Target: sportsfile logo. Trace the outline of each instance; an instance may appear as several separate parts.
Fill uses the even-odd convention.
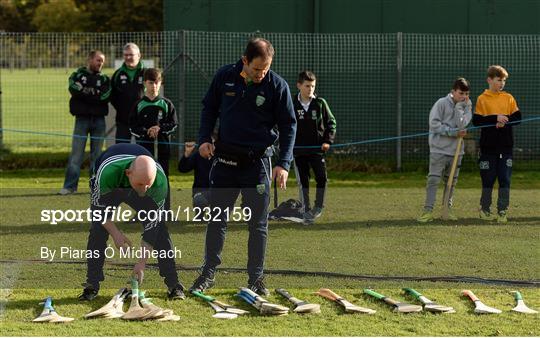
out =
[[[77,210],[70,209],[66,210],[52,209],[45,209],[41,211],[41,221],[53,225],[63,222],[97,222],[103,224],[107,222],[134,222],[138,221],[155,225],[156,222],[177,222],[182,220],[187,221],[202,221],[206,222],[223,220],[236,222],[241,221],[248,222],[251,218],[251,209],[247,207],[236,207],[221,209],[217,207],[206,207],[202,208],[198,207],[184,207],[178,206],[177,210],[140,210],[136,212],[121,206],[107,206],[106,208],[93,210],[89,208]]]
[[[77,210],[69,209],[65,210],[51,209],[45,209],[41,211],[41,222],[46,222],[50,224],[55,225],[61,222],[98,222],[102,224],[106,223],[107,221],[118,222],[127,222],[133,220],[133,211],[129,209],[123,209],[122,206],[116,207],[109,206],[104,209],[97,209],[93,210],[89,208],[81,210]],[[138,218],[146,220],[154,221],[152,212],[159,213],[155,210],[145,211],[143,210],[139,212],[139,216],[150,216],[148,217]]]

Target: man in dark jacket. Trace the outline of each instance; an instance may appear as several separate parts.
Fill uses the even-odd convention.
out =
[[[127,43],[123,49],[124,62],[120,68],[115,71],[112,77],[112,84],[111,103],[116,111],[116,143],[130,143],[131,137],[129,126],[129,116],[134,104],[137,100],[141,99],[144,93],[144,87],[143,78],[145,69],[144,64],[140,60],[141,56],[139,48],[135,43]]]
[[[248,288],[257,293],[267,295],[268,291],[263,282],[263,273],[268,231],[268,208],[272,176],[276,179],[281,189],[285,188],[294,145],[296,122],[289,88],[284,79],[270,69],[274,53],[273,47],[269,41],[261,38],[254,38],[248,42],[243,56],[237,63],[224,66],[216,74],[204,99],[199,132],[199,153],[204,158],[214,158],[210,174],[210,202],[212,219],[207,226],[204,263],[201,274],[193,283],[190,291],[203,291],[213,286],[216,268],[221,262],[221,252],[224,244],[228,215],[233,213],[235,202],[241,192],[244,207],[250,210],[249,217],[244,217],[249,229],[247,270],[249,275]],[[272,169],[270,159],[273,144],[279,138],[280,153],[276,166]],[[219,117],[219,135],[215,147],[212,143],[211,134]],[[273,129],[277,124],[279,135]]]
[[[86,143],[87,135],[90,134],[91,156],[90,172],[92,172],[94,162],[101,153],[105,132],[105,117],[108,112],[108,102],[111,91],[109,78],[100,72],[105,61],[105,55],[100,51],[96,50],[89,53],[86,67],[82,67],[70,75],[69,82],[69,89],[71,96],[69,104],[70,108],[70,112],[75,118],[75,125],[73,134],[71,155],[68,162],[64,184],[59,194],[66,195],[73,193],[77,190],[80,174],[80,170],[83,160]]]

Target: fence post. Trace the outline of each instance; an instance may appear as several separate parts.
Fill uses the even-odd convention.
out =
[[[397,39],[396,43],[397,47],[396,56],[397,85],[396,92],[396,96],[397,134],[398,138],[396,144],[396,168],[399,172],[402,168],[402,142],[400,137],[402,136],[402,48],[403,36],[402,32],[397,32]]]
[[[69,54],[69,38],[66,38],[66,42],[65,49],[66,47],[65,61],[65,65],[66,73],[68,73],[70,69]]]
[[[3,133],[2,110],[2,99],[1,75],[1,70],[0,72],[0,151],[3,150]]]
[[[178,123],[179,125],[177,134],[178,138],[178,143],[183,143],[185,136],[185,128],[186,100],[186,59],[185,55],[186,51],[185,42],[185,37],[186,31],[181,29],[178,40],[179,46],[179,52],[180,56],[179,63],[179,86]],[[182,158],[183,152],[183,147],[180,145],[178,145],[178,159]]]

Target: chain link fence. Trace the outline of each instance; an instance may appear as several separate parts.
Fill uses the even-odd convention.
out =
[[[540,161],[540,135],[537,131],[540,117],[540,86],[537,79],[540,74],[540,35],[502,35],[393,34],[319,34],[199,32],[193,31],[143,33],[0,33],[0,69],[2,145],[15,153],[52,152],[69,152],[74,119],[68,109],[67,78],[77,68],[85,65],[87,53],[94,49],[101,49],[106,55],[106,74],[111,75],[122,61],[122,46],[129,41],[140,45],[143,62],[164,69],[164,92],[178,108],[180,127],[174,143],[196,140],[202,99],[215,72],[222,65],[235,62],[240,58],[247,40],[256,34],[273,42],[276,52],[272,68],[289,82],[292,94],[296,94],[296,75],[303,69],[313,70],[318,78],[316,93],[327,99],[338,123],[336,142],[340,145],[332,151],[338,162],[349,163],[353,168],[368,162],[394,168],[411,166],[415,168],[427,165],[429,148],[427,143],[428,117],[432,105],[438,98],[447,95],[455,77],[464,76],[472,83],[471,97],[473,102],[487,86],[484,73],[490,64],[502,64],[511,73],[506,88],[516,99],[526,121],[516,129],[516,168],[537,168]],[[476,129],[466,139],[467,153],[465,165],[474,163],[476,156],[476,141],[479,133]],[[113,138],[114,112],[112,107],[108,119],[109,137]]]

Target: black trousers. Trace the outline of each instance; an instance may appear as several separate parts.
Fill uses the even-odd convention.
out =
[[[309,187],[310,173],[310,169],[313,169],[316,183],[316,197],[314,206],[320,208],[324,208],[324,201],[327,183],[327,176],[326,165],[324,155],[320,154],[308,154],[304,155],[297,155],[294,159],[301,185],[303,203],[305,207],[305,211],[309,211],[310,209]]]
[[[96,290],[99,290],[99,283],[104,280],[103,266],[106,257],[105,251],[109,234],[100,221],[92,221],[88,238],[87,251],[98,254],[87,258],[87,283],[91,284]],[[179,282],[178,276],[176,271],[175,258],[158,258],[159,275],[164,278],[164,281],[168,288],[174,288]],[[136,211],[145,209],[144,200],[136,195],[138,194],[130,193],[127,188],[125,193],[120,191],[111,202],[111,206],[117,206],[124,202]],[[173,246],[165,221],[160,222],[155,231],[157,231],[155,243],[152,249],[160,251],[168,251],[173,250]],[[96,181],[95,176],[90,180],[91,191],[96,190]],[[170,195],[168,195],[165,204],[165,209],[170,209]],[[91,210],[104,209],[91,203]],[[118,251],[115,247],[115,257],[118,257]]]
[[[116,140],[116,144],[123,143],[131,143],[131,135],[132,137],[129,127],[129,125],[118,122],[116,122],[116,133],[115,138]]]
[[[248,208],[250,215],[249,219],[242,219],[248,223],[248,252],[247,267],[249,278],[248,283],[253,283],[263,274],[268,232],[268,209],[270,198],[271,165],[269,158],[256,159],[252,165],[242,168],[221,162],[219,157],[215,157],[210,174],[210,206],[212,210],[212,219],[207,226],[205,245],[205,261],[202,268],[204,274],[214,274],[217,266],[221,264],[221,254],[224,244],[228,220],[224,210],[232,210],[239,195],[242,194],[242,208]],[[237,246],[242,244],[232,243]]]

